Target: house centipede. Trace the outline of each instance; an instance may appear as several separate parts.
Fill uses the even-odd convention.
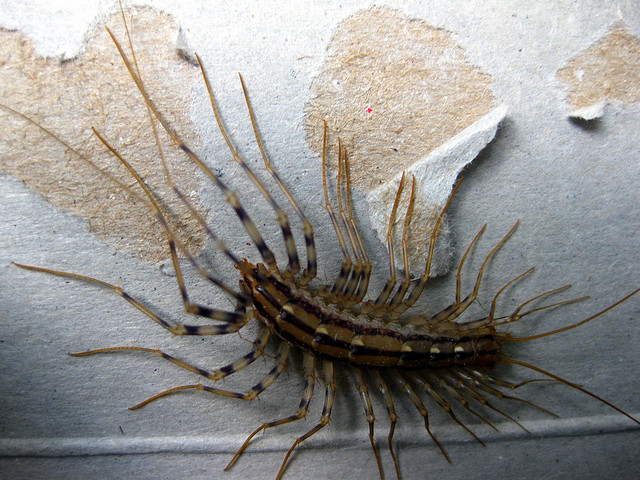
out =
[[[272,360],[273,368],[245,393],[196,383],[170,388],[134,405],[133,410],[180,391],[196,390],[247,401],[255,400],[281,376],[294,349],[302,352],[304,384],[298,409],[292,415],[264,423],[251,432],[225,468],[233,467],[258,434],[305,418],[318,382],[324,387],[323,411],[320,420],[291,444],[275,476],[281,479],[298,446],[329,424],[336,392],[334,368],[342,368],[351,374],[353,386],[360,396],[369,431],[369,440],[381,479],[385,472],[375,436],[372,397],[377,395],[384,404],[389,425],[386,447],[392,459],[395,476],[401,477],[401,466],[393,441],[398,416],[393,401],[398,394],[407,397],[422,418],[426,433],[446,461],[453,461],[431,427],[425,399],[442,410],[472,438],[483,444],[459,413],[471,413],[492,427],[490,420],[469,405],[474,402],[526,430],[524,426],[489,400],[512,400],[549,414],[543,407],[505,393],[531,382],[513,383],[495,377],[487,370],[501,362],[535,371],[543,377],[584,393],[640,425],[638,420],[606,400],[584,388],[543,369],[506,355],[502,350],[503,343],[532,341],[573,329],[601,316],[639,292],[638,288],[611,305],[578,322],[543,333],[516,337],[496,327],[512,324],[532,314],[581,300],[585,297],[549,303],[537,308],[530,305],[567,288],[562,287],[543,293],[520,304],[509,316],[496,314],[500,294],[534,271],[530,269],[509,279],[492,299],[488,316],[463,323],[456,321],[477,299],[486,265],[514,232],[517,224],[485,255],[471,292],[464,297],[461,280],[464,263],[485,231],[485,227],[471,240],[458,263],[455,302],[431,317],[410,313],[427,289],[439,225],[460,184],[456,186],[440,214],[428,244],[424,274],[417,279],[410,279],[406,242],[407,229],[413,210],[415,179],[403,177],[396,195],[388,228],[389,277],[381,291],[370,295],[369,282],[374,270],[352,208],[349,158],[346,149],[340,145],[335,192],[330,191],[324,148],[322,156],[322,187],[326,210],[341,248],[341,269],[336,279],[324,284],[318,279],[314,228],[265,152],[243,78],[239,79],[264,167],[303,225],[305,263],[301,259],[287,214],[234,146],[220,116],[206,70],[198,59],[217,125],[232,156],[276,213],[288,264],[282,268],[235,192],[178,136],[147,93],[134,57],[130,57],[112,34],[114,43],[154,119],[188,158],[196,164],[224,194],[261,259],[255,263],[237,256],[206,224],[205,219],[193,210],[194,218],[205,225],[209,237],[239,271],[239,289],[229,287],[204,268],[176,236],[167,219],[168,213],[126,158],[95,128],[93,133],[129,172],[142,193],[140,197],[166,231],[168,247],[186,312],[217,321],[210,325],[183,325],[165,319],[130,296],[120,287],[86,275],[15,263],[19,267],[93,283],[113,291],[173,335],[233,335],[254,320],[264,324],[250,352],[215,370],[204,370],[158,349],[135,346],[108,347],[71,354],[77,356],[124,351],[151,353],[197,375],[216,382],[249,366],[263,355],[268,342],[279,345]],[[203,277],[225,292],[235,303],[235,310],[225,310],[193,303],[184,281],[180,255]],[[400,217],[402,258],[395,264],[393,224]],[[411,190],[409,204],[405,212],[399,212],[399,200],[404,189]],[[39,128],[45,128],[25,115],[3,105],[8,110]],[[173,184],[175,194],[189,208],[189,199]],[[400,282],[396,270],[403,272]],[[57,141],[55,134],[44,130]],[[330,192],[338,199],[332,202]],[[452,407],[461,404],[460,411]]]

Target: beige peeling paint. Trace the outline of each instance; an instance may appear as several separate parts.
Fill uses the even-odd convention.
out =
[[[131,186],[136,183],[92,132],[94,126],[138,171],[172,213],[173,225],[180,231],[179,238],[196,254],[206,241],[204,233],[167,185],[145,105],[104,26],[100,25],[87,39],[85,49],[77,58],[64,61],[43,58],[34,53],[30,40],[17,32],[0,31],[2,67],[0,71],[0,96],[2,102],[34,119],[125,184]],[[0,109],[2,128],[0,132],[0,171],[22,180],[32,189],[63,210],[88,219],[91,228],[108,244],[150,262],[157,262],[168,256],[166,236],[145,206],[40,130],[17,116]],[[188,143],[197,144],[192,125],[187,119],[189,101],[183,97],[200,78],[199,69],[178,56],[175,45],[179,30],[170,17],[148,7],[127,13],[143,78],[160,109]],[[181,156],[161,131],[160,140],[174,181],[200,212],[204,209],[197,202],[201,179],[196,168]],[[121,18],[118,13],[105,22],[122,43],[126,44]],[[141,196],[141,190],[137,186],[133,189]],[[171,75],[161,74],[171,70]]]
[[[464,51],[455,41],[450,32],[386,7],[374,7],[356,13],[339,24],[327,48],[327,56],[321,71],[312,84],[311,99],[306,107],[308,139],[314,152],[322,151],[323,119],[327,121],[329,136],[328,164],[334,171],[337,164],[337,137],[349,152],[352,183],[367,196],[372,224],[377,231],[379,239],[384,243],[391,209],[402,171],[417,175],[417,195],[408,241],[413,275],[420,274],[423,267],[427,241],[433,228],[434,220],[444,204],[459,172],[494,136],[498,123],[506,113],[505,107],[496,107],[497,102],[491,92],[491,77],[470,63]],[[449,242],[441,232],[439,258],[431,272],[444,274],[450,255]],[[396,246],[400,244],[405,211],[411,187],[405,189],[396,221]],[[478,136],[479,130],[473,126],[491,112],[490,119],[481,124],[488,134]],[[396,251],[397,267],[402,267],[401,252]],[[430,160],[429,155],[439,148],[436,158]]]
[[[604,102],[613,100],[626,104],[640,101],[640,39],[629,34],[623,24],[618,23],[611,27],[608,33],[601,39],[569,61],[566,66],[557,72],[557,77],[570,87],[568,100],[572,108],[578,110],[571,115],[590,120],[601,116]]]

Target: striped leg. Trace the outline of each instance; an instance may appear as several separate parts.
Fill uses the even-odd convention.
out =
[[[448,401],[437,391],[433,387],[425,376],[414,372],[408,372],[407,375],[416,385],[439,405],[452,419],[464,429],[477,441],[482,445],[485,445],[480,438],[463,423],[458,419]]]
[[[462,268],[470,252],[479,239],[483,234],[486,229],[486,223],[476,235],[470,243],[462,257],[458,265],[456,276],[456,295],[454,303],[440,312],[429,321],[432,322],[438,322],[446,318],[455,311],[462,301],[461,297],[462,279]]]
[[[510,316],[500,317],[495,317],[496,306],[498,298],[503,292],[508,287],[533,271],[533,267],[525,272],[515,277],[506,284],[497,292],[492,301],[489,315],[487,317],[464,323],[456,323],[456,328],[461,332],[478,331],[484,327],[491,326],[493,327],[514,321],[518,321],[524,317],[532,313],[550,308],[583,300],[589,297],[577,298],[559,302],[530,310],[522,314],[519,313],[525,306],[541,298],[567,289],[570,285],[567,285],[539,295],[521,304]],[[444,321],[449,321],[441,313],[429,320],[435,324]],[[505,338],[511,338],[509,332],[496,332],[497,335]],[[451,306],[445,310],[452,310]]]
[[[186,311],[201,316],[212,318],[216,311],[205,306],[194,304],[190,301],[183,278],[176,251],[176,244],[177,240],[163,214],[162,210],[155,197],[135,170],[118,152],[92,127],[93,132],[120,161],[135,179],[149,201],[148,205],[165,230],[168,237],[171,256],[178,284]],[[153,117],[156,116],[165,129],[169,126],[164,119],[158,117],[159,113],[149,98],[141,78],[132,42],[123,8],[121,12],[129,46],[132,54],[133,63],[129,62],[120,45],[111,32],[107,30],[119,51],[124,62],[145,100],[150,119],[150,123],[167,180],[182,201],[200,223],[204,223],[201,217],[179,191],[172,181],[165,159]],[[236,299],[237,303],[247,306],[249,302],[247,295],[237,293],[209,274],[199,266],[195,259],[183,245],[181,250],[202,276]],[[139,198],[131,189],[96,167],[91,160],[80,155],[65,143],[45,129],[45,131],[93,167],[97,169],[136,198]],[[222,251],[237,264],[237,260],[230,250],[212,234],[211,230],[207,226],[206,230]],[[178,138],[174,131],[167,131],[174,139]]]
[[[303,233],[305,241],[307,260],[307,267],[298,280],[300,286],[305,286],[317,275],[317,257],[314,237],[313,226],[306,216],[301,208],[272,165],[267,155],[258,131],[256,120],[242,76],[239,74],[243,92],[249,113],[254,134],[259,149],[266,168],[298,215],[299,218],[303,225]]]
[[[335,396],[335,386],[333,364],[327,361],[323,361],[322,370],[323,381],[325,384],[325,398],[320,422],[300,437],[296,439],[287,452],[276,477],[276,480],[280,480],[283,474],[289,459],[295,448],[305,440],[323,428],[329,423]]]
[[[361,397],[366,418],[369,425],[369,437],[372,449],[376,460],[380,475],[381,480],[384,480],[384,475],[380,456],[377,447],[375,443],[374,430],[375,417],[368,389],[364,379],[362,371],[354,368],[352,371],[354,383]]]
[[[98,173],[106,178],[111,182],[119,187],[123,191],[130,195],[138,202],[145,204],[149,203],[142,197],[137,194],[126,185],[110,173],[97,165],[89,158],[81,153],[50,130],[28,116],[10,107],[0,103],[0,107],[23,119],[39,129],[64,147],[75,156],[87,164]]]
[[[291,279],[299,272],[300,268],[299,258],[289,223],[288,216],[254,173],[243,158],[239,154],[236,147],[233,144],[222,121],[208,77],[204,68],[200,65],[204,81],[208,92],[213,113],[219,129],[231,154],[236,162],[240,165],[251,180],[276,213],[278,223],[280,225],[288,257],[288,265],[284,273],[285,278]],[[244,83],[241,78],[242,87],[245,97],[248,102],[248,97]],[[257,134],[257,128],[253,115],[251,115],[251,119],[254,130]],[[251,111],[251,107],[249,102],[248,104]]]
[[[437,219],[429,242],[429,246],[426,264],[424,273],[414,285],[405,301],[401,303],[399,310],[400,314],[407,310],[416,303],[421,296],[427,284],[430,277],[430,271],[434,253],[436,238],[445,213],[451,203],[454,196],[461,184],[461,179],[453,189],[445,205],[439,215]]]
[[[180,391],[189,390],[199,390],[210,393],[227,397],[241,399],[249,402],[257,398],[265,390],[274,383],[285,368],[289,353],[289,345],[285,342],[281,342],[276,355],[274,359],[276,364],[262,379],[245,393],[236,392],[217,388],[199,384],[184,385],[172,388],[159,393],[131,407],[130,410],[137,409],[163,397]]]
[[[92,168],[133,197],[136,201],[146,205],[153,211],[168,235],[172,259],[175,267],[177,263],[176,248],[175,244],[176,240],[160,210],[159,206],[153,197],[148,195],[145,189],[145,194],[152,202],[142,197],[111,174],[96,165],[93,161],[76,150],[54,133],[27,116],[4,105],[0,105],[2,107],[32,124],[44,132]],[[177,277],[183,299],[186,297],[185,308],[192,313],[205,316],[215,315],[213,311],[204,306],[192,305],[188,298],[181,273],[178,266]],[[236,298],[236,300],[246,304],[248,300],[243,295],[239,294],[205,272],[204,276],[231,296]],[[134,170],[106,141],[94,128],[95,134],[124,165],[130,172]],[[194,259],[185,248],[181,248],[202,275],[204,270],[197,266]],[[41,269],[53,274],[55,270]],[[195,212],[189,203],[190,211]]]
[[[204,317],[217,319],[215,317],[217,310],[191,302],[188,294],[177,254],[176,245],[178,241],[168,224],[154,195],[134,168],[93,128],[95,134],[118,160],[123,164],[133,177],[144,192],[152,206],[156,218],[162,225],[167,235],[173,265],[177,281],[185,309],[189,313]],[[181,249],[187,256],[193,265],[198,269],[199,273],[234,298],[238,302],[244,306],[248,305],[249,301],[248,297],[231,289],[202,269],[194,258],[184,246]]]
[[[617,407],[603,398],[585,389],[580,386],[552,373],[530,364],[510,358],[506,357],[500,360],[500,363],[507,363],[521,366],[530,370],[534,371],[558,382],[564,384],[581,392],[595,399],[611,408],[621,414],[625,416],[640,426],[640,420],[635,418],[623,410]],[[632,295],[638,292],[636,291],[630,295]],[[607,310],[614,307],[610,306]],[[570,326],[569,328],[574,328],[574,326]]]
[[[640,287],[613,304],[581,321],[556,330],[526,337],[503,337],[504,340],[513,341],[528,341],[563,332],[580,326],[600,316],[624,302],[631,297],[640,292]],[[501,324],[514,322],[519,320],[526,315],[537,311],[583,300],[590,297],[583,297],[560,302],[530,310],[520,315],[519,311],[526,305],[541,297],[551,294],[569,287],[568,285],[542,294],[526,302],[516,309],[517,310],[502,322],[492,322],[495,324]]]
[[[523,313],[520,313],[526,306],[540,299],[565,290],[571,287],[571,285],[566,285],[540,294],[528,300],[517,307],[510,316],[494,318],[488,317],[486,320],[490,321],[491,325],[501,325],[519,321],[523,318],[533,313],[563,305],[569,304],[588,299],[588,296],[570,299],[539,307],[530,309]],[[589,320],[595,318],[611,308],[613,308],[613,306],[589,318]],[[553,333],[546,332],[546,333],[536,335],[535,338],[540,338]],[[502,333],[498,333],[498,335],[502,335],[506,338],[512,338],[503,332]],[[566,327],[559,331],[564,331],[570,328]],[[513,340],[516,341],[523,341],[521,340]],[[582,324],[580,323],[574,326]]]
[[[394,405],[393,400],[386,383],[378,371],[374,370],[370,373],[376,386],[376,387],[380,392],[388,414],[390,425],[388,436],[388,447],[393,460],[396,473],[396,478],[399,480],[401,478],[399,464],[393,446],[393,438],[398,417]]]
[[[371,265],[366,252],[353,215],[350,191],[350,178],[348,174],[348,156],[346,150],[342,148],[339,140],[338,170],[336,191],[338,207],[341,220],[348,237],[350,245],[355,257],[355,261],[349,281],[341,294],[346,309],[356,304],[356,295],[363,294],[361,283],[364,288],[364,283],[368,283],[371,271]],[[343,199],[342,187],[343,165],[345,170],[346,198],[346,208]],[[356,291],[359,286],[361,291]]]
[[[467,382],[464,376],[458,374],[458,372],[454,369],[442,373],[442,376],[445,381],[455,389],[459,391],[464,391],[467,395],[483,405],[484,406],[500,414],[517,425],[523,430],[528,433],[530,433],[527,429],[511,416],[491,404],[488,399],[473,388],[472,382]]]
[[[22,268],[85,281],[110,289],[119,295],[140,311],[173,334],[176,335],[222,335],[236,332],[246,325],[252,317],[246,313],[244,306],[240,306],[233,312],[224,310],[210,309],[210,318],[227,322],[221,325],[185,325],[180,323],[167,321],[139,302],[126,293],[121,287],[113,285],[94,278],[82,275],[39,267],[23,265],[14,262],[14,265]]]
[[[155,349],[133,346],[110,347],[74,353],[69,354],[73,357],[120,351],[137,351],[149,353],[159,356],[176,365],[213,381],[218,381],[241,370],[252,363],[258,358],[263,356],[265,347],[270,335],[268,329],[264,328],[254,342],[251,350],[245,355],[222,367],[211,371],[203,369],[183,361],[159,349]]]
[[[323,189],[325,201],[325,207],[332,223],[335,232],[343,255],[343,260],[340,272],[332,287],[328,291],[318,292],[321,295],[327,296],[332,303],[338,303],[341,299],[341,293],[344,289],[353,267],[353,261],[350,255],[341,229],[329,198],[327,182],[326,153],[327,129],[325,122],[323,141],[322,164]]]
[[[345,150],[344,164],[345,170],[346,192],[346,196],[348,212],[348,219],[355,236],[359,249],[362,253],[364,259],[363,276],[359,284],[355,294],[354,303],[360,303],[367,293],[372,271],[372,265],[365,247],[354,216],[352,207],[351,194],[350,165],[348,160],[348,156]]]
[[[423,418],[425,428],[430,437],[439,449],[447,461],[451,464],[451,460],[441,444],[431,431],[427,409],[408,381],[404,378],[403,373],[395,370],[393,377],[392,377],[405,392],[409,397],[414,406]]]
[[[426,377],[431,384],[436,386],[445,392],[449,396],[457,401],[468,411],[484,422],[496,431],[498,431],[491,421],[490,421],[485,417],[472,409],[469,404],[469,400],[460,392],[455,388],[451,386],[440,372],[428,371],[430,372],[426,372]]]
[[[516,397],[507,395],[493,387],[492,385],[508,388],[513,390],[526,384],[538,381],[548,381],[545,379],[536,379],[523,382],[519,384],[515,384],[499,379],[480,371],[467,367],[461,367],[456,370],[456,374],[465,380],[468,384],[472,384],[478,388],[496,397],[496,398],[517,401],[537,409],[549,415],[557,418],[559,416],[552,412],[532,402]]]
[[[313,356],[309,354],[305,354],[303,358],[303,364],[305,380],[305,385],[301,399],[296,413],[290,416],[274,421],[264,423],[250,434],[231,460],[224,470],[227,471],[231,468],[240,456],[246,449],[253,438],[259,433],[267,429],[302,419],[306,417],[313,394],[315,382],[315,360]]]
[[[458,293],[456,293],[456,302],[452,305],[438,314],[435,318],[436,321],[440,321],[444,320],[448,321],[452,321],[464,312],[477,298],[483,276],[484,270],[489,261],[498,250],[513,233],[519,224],[517,221],[515,224],[499,242],[494,247],[486,256],[478,272],[474,288],[471,294],[468,295],[465,299],[460,302],[459,300]],[[484,230],[484,226],[473,240],[470,248]]]
[[[177,261],[175,239],[157,204],[154,198],[151,202],[135,193],[130,187],[126,185],[109,173],[99,167],[90,159],[84,156],[52,132],[44,127],[34,120],[19,112],[8,107],[2,106],[6,109],[19,116],[40,129],[106,178],[113,183],[117,185],[139,202],[147,205],[154,212],[165,229],[168,235],[172,259],[175,267]],[[185,308],[192,313],[207,317],[225,321],[224,314],[220,314],[220,311],[215,312],[203,306],[191,305],[186,294],[186,290],[182,279],[182,275],[178,266],[177,277],[181,292],[184,300],[186,296]],[[245,304],[247,303],[247,298],[236,292],[209,275],[204,274],[207,278],[237,300]],[[97,132],[95,132],[98,137],[131,172],[133,169]],[[59,272],[49,269],[41,269],[40,271],[66,276],[72,276],[63,272]],[[195,261],[184,247],[183,250],[193,264]],[[217,318],[212,316],[217,314]],[[34,267],[32,270],[39,269]],[[202,268],[200,272],[202,275]]]
[[[368,302],[363,305],[362,312],[374,317],[378,311],[382,311],[381,308],[387,301],[397,282],[396,268],[395,263],[395,251],[393,233],[393,227],[395,222],[397,211],[404,186],[405,174],[403,173],[398,188],[389,218],[389,222],[386,236],[389,264],[389,277],[385,285],[374,302]]]
[[[226,202],[233,208],[245,229],[258,250],[264,262],[269,266],[272,271],[279,271],[273,252],[269,249],[254,223],[244,209],[241,204],[236,193],[232,190],[186,145],[164,117],[159,111],[154,103],[151,99],[142,81],[136,72],[134,67],[121,46],[111,31],[107,29],[122,59],[145,102],[151,110],[166,132],[177,146],[209,177],[224,194],[226,198]],[[204,76],[204,69],[198,57],[199,63]]]
[[[386,307],[395,314],[391,315],[391,319],[397,319],[404,310],[402,309],[397,312],[393,312],[401,303],[410,286],[410,266],[407,248],[407,241],[408,227],[413,209],[415,198],[415,177],[412,175],[412,185],[409,203],[405,216],[403,227],[402,242],[402,253],[404,272],[404,280]]]

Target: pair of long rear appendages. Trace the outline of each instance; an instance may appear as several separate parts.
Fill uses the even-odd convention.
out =
[[[299,218],[304,236],[306,265],[303,269],[287,214],[237,151],[222,123],[205,70],[198,59],[216,121],[233,158],[245,172],[273,210],[281,231],[288,262],[286,268],[280,268],[273,253],[234,192],[188,147],[156,108],[143,84],[134,54],[130,60],[112,34],[113,41],[145,101],[161,157],[162,151],[156,130],[157,121],[173,141],[222,191],[260,255],[263,264],[256,267],[239,258],[210,227],[172,180],[165,163],[165,176],[176,195],[203,227],[218,249],[246,276],[251,276],[258,284],[268,281],[267,275],[260,275],[260,268],[294,288],[304,291],[318,302],[318,306],[329,305],[358,321],[431,332],[429,338],[445,337],[454,343],[460,338],[489,333],[499,342],[530,341],[574,328],[590,321],[630,298],[637,290],[605,309],[577,323],[555,330],[526,337],[514,337],[496,330],[498,326],[515,322],[535,312],[581,300],[573,299],[525,310],[530,303],[569,287],[565,286],[541,294],[523,303],[509,316],[496,316],[497,301],[504,290],[534,270],[530,269],[506,283],[493,298],[487,317],[462,323],[457,321],[477,298],[486,264],[517,227],[517,223],[486,256],[479,270],[471,293],[462,297],[462,269],[471,250],[485,231],[485,225],[472,240],[457,267],[455,302],[432,317],[404,315],[421,297],[429,280],[436,239],[445,212],[459,186],[455,187],[449,199],[437,218],[429,242],[424,272],[417,280],[411,280],[407,238],[415,197],[415,178],[411,178],[411,191],[404,217],[401,244],[403,280],[398,282],[393,228],[397,218],[401,195],[408,181],[403,174],[391,211],[387,234],[389,278],[375,299],[366,299],[372,272],[372,265],[356,222],[352,207],[348,155],[339,143],[336,190],[337,210],[333,206],[329,194],[326,154],[326,124],[322,156],[322,171],[325,205],[342,253],[342,265],[335,282],[325,285],[310,285],[318,270],[313,226],[268,159],[258,133],[257,125],[244,83],[240,78],[256,140],[266,169]],[[400,468],[393,445],[397,416],[392,391],[403,392],[423,419],[426,431],[446,459],[451,460],[431,429],[428,410],[421,398],[428,397],[479,443],[484,443],[455,413],[452,404],[458,404],[495,430],[495,425],[483,414],[471,408],[474,403],[499,414],[526,430],[517,420],[491,403],[490,398],[518,401],[552,415],[549,411],[528,401],[504,394],[501,389],[513,390],[534,380],[518,384],[499,379],[477,365],[458,365],[445,368],[418,369],[388,368],[369,369],[340,363],[349,373],[360,396],[369,428],[369,438],[381,477],[383,469],[375,438],[375,417],[370,389],[376,391],[384,403],[389,421],[387,441],[397,477],[401,477]],[[141,195],[114,178],[53,133],[20,112],[4,107],[35,125],[149,207],[166,232],[170,254],[185,310],[189,313],[219,322],[211,325],[187,325],[166,320],[116,286],[91,277],[39,267],[15,264],[20,267],[90,282],[114,291],[151,319],[175,335],[222,335],[238,332],[252,320],[261,318],[253,307],[250,292],[231,288],[204,268],[171,228],[164,208],[130,163],[95,130],[95,134],[130,173],[142,191]],[[330,422],[335,397],[334,362],[312,350],[303,352],[304,385],[297,410],[291,415],[262,424],[251,433],[226,467],[232,467],[257,434],[271,428],[304,419],[307,415],[317,380],[325,387],[323,409],[319,422],[292,443],[276,476],[281,477],[295,448]],[[206,370],[186,362],[158,349],[133,346],[110,347],[71,354],[77,356],[120,351],[138,351],[157,355],[184,369],[215,382],[241,370],[263,356],[269,342],[276,336],[266,325],[258,333],[249,352],[217,369]],[[199,390],[222,396],[252,401],[273,384],[286,368],[292,345],[276,337],[277,347],[270,371],[246,392],[235,392],[198,383],[178,386],[159,393],[132,407],[136,409],[164,396],[186,390]],[[235,304],[235,310],[223,310],[192,302],[184,280],[178,252],[184,257],[201,276],[225,292]],[[604,403],[640,425],[638,420],[607,401],[579,386],[537,367],[503,355],[499,361],[525,367],[580,391]]]

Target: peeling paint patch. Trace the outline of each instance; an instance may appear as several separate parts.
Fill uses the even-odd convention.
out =
[[[461,170],[476,157],[483,148],[495,137],[499,124],[506,115],[508,108],[504,105],[500,105],[476,122],[407,168],[406,172],[410,180],[412,174],[416,179],[416,203],[408,231],[408,253],[411,265],[411,273],[413,277],[421,275],[427,252],[426,246],[434,228],[439,214],[447,200]],[[370,208],[371,223],[377,230],[379,238],[383,243],[393,203],[402,175],[400,174],[393,179],[368,193],[366,198]],[[446,221],[441,225],[431,270],[432,276],[444,275],[449,269],[453,254]],[[405,210],[409,200],[409,194],[403,191],[400,213]],[[401,232],[403,216],[399,215],[396,220],[397,237]],[[401,258],[400,244],[397,244],[396,258]]]
[[[146,107],[105,28],[100,27],[88,37],[84,51],[77,58],[63,61],[42,58],[34,53],[31,41],[18,32],[0,31],[2,65],[0,69],[0,96],[2,102],[34,119],[125,184],[131,186],[136,183],[92,132],[94,126],[138,171],[159,196],[179,233],[179,239],[197,254],[205,243],[205,233],[167,186]],[[85,218],[97,235],[114,248],[128,252],[148,262],[157,262],[167,257],[166,236],[147,208],[43,132],[14,115],[0,109],[3,127],[0,131],[0,171],[23,181],[32,189],[63,210]],[[193,125],[187,120],[189,102],[171,92],[188,92],[200,78],[198,69],[180,57],[176,51],[177,26],[170,17],[150,8],[141,8],[128,13],[135,48],[143,78],[160,109],[188,142],[198,144]],[[160,139],[173,180],[202,214],[205,210],[197,201],[202,182],[197,168],[185,160],[169,143],[161,131]],[[118,39],[126,45],[121,19],[114,16],[106,21]]]
[[[352,160],[353,183],[360,189],[368,191],[388,181],[416,161],[480,118],[496,105],[496,101],[490,90],[491,78],[469,62],[462,48],[456,44],[450,33],[386,7],[375,7],[357,13],[343,21],[338,27],[330,42],[323,70],[313,82],[311,100],[305,108],[309,141],[315,151],[320,151],[322,143],[322,121],[326,120],[332,137],[339,136],[348,149]],[[336,166],[334,147],[331,165]]]
[[[317,152],[322,151],[323,119],[327,121],[329,137],[328,165],[335,170],[337,162],[337,137],[349,152],[352,183],[367,195],[372,223],[381,241],[385,242],[389,217],[398,183],[403,171],[415,173],[418,181],[416,201],[409,240],[410,260],[413,267],[423,268],[427,241],[433,228],[433,219],[442,208],[461,168],[475,157],[486,143],[478,147],[473,141],[473,155],[464,155],[465,163],[449,155],[459,154],[462,143],[458,141],[453,151],[439,151],[436,169],[424,174],[425,159],[434,151],[476,123],[496,107],[497,102],[491,91],[491,77],[470,63],[463,49],[455,41],[451,33],[387,7],[374,7],[361,11],[346,19],[338,26],[327,49],[327,56],[322,70],[313,82],[311,99],[305,108],[308,139],[312,149]],[[433,274],[445,274],[451,252],[449,240],[440,232],[439,245],[443,249],[432,269]],[[489,129],[488,141],[493,138],[500,118]],[[398,210],[397,222],[404,222],[404,208]],[[407,205],[410,187],[402,194]],[[396,256],[398,268],[402,268],[402,256]],[[402,228],[397,228],[396,237],[402,234]],[[422,272],[412,269],[414,275]]]
[[[640,101],[640,39],[628,33],[624,24],[616,23],[603,38],[598,41],[569,61],[566,66],[557,72],[557,77],[571,88],[567,98],[573,110],[578,110],[578,114],[573,116],[584,118],[580,110],[590,107],[594,107],[584,112],[593,119],[594,111],[602,116],[602,109],[598,107],[605,101],[615,100],[627,104]]]

